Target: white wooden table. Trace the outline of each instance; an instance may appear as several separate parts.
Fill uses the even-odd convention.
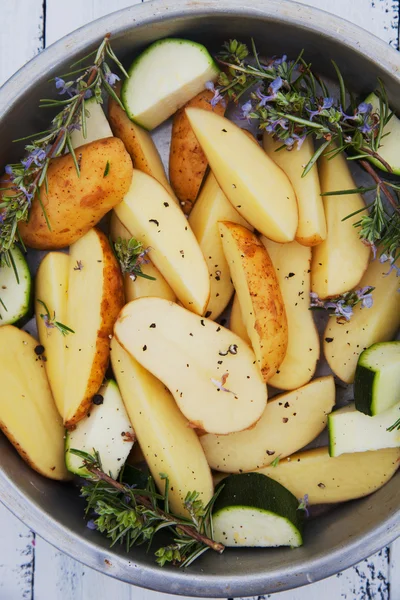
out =
[[[114,580],[98,573],[61,553],[33,533],[0,504],[0,600],[99,600],[103,599],[122,600],[162,600],[162,594],[139,589]],[[20,67],[44,48],[75,29],[105,14],[141,2],[139,0],[46,0],[0,0],[1,31],[0,36],[0,85]],[[299,590],[274,594],[274,600],[383,600],[400,600],[400,540],[359,565],[322,582],[312,584]],[[398,49],[399,43],[399,22],[400,0],[298,0],[303,3],[316,6],[344,17],[372,32]]]

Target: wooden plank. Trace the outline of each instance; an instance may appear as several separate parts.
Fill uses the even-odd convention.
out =
[[[33,593],[34,578],[35,542],[35,537],[30,530],[17,519],[0,503],[0,528],[1,532],[0,553],[0,598],[6,600],[31,600]]]
[[[43,0],[14,0],[11,2],[1,2],[1,27],[0,58],[0,86],[12,75],[29,60],[35,56],[44,46],[43,7]]]
[[[399,0],[297,0],[298,2],[325,10],[356,24],[384,40],[395,48],[399,49]]]
[[[64,3],[63,0],[46,0],[46,41],[48,45],[56,41],[67,34],[93,20],[110,13],[136,4],[140,4],[142,0],[114,0],[111,4],[109,0],[95,0],[91,1],[87,0],[70,0]]]
[[[391,600],[397,600],[397,598],[400,598],[400,537],[391,545],[390,550],[389,577],[391,594]]]

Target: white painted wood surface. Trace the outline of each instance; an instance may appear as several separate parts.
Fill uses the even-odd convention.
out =
[[[88,568],[58,551],[30,531],[0,504],[0,600],[100,600],[104,598],[120,600],[163,600],[162,594],[139,589],[111,579]],[[52,0],[0,0],[1,16],[0,53],[0,85],[11,75],[38,52],[64,35],[92,20],[108,13],[140,2],[140,0]],[[294,591],[274,594],[274,600],[394,600],[400,600],[400,540],[357,566],[326,580]],[[332,12],[358,24],[398,48],[399,0],[297,0],[302,2]]]

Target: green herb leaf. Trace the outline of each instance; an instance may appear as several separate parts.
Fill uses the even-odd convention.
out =
[[[103,178],[107,177],[109,173],[110,169],[110,163],[111,162],[107,161],[103,175]]]
[[[71,333],[75,333],[76,332],[64,324],[56,320],[56,315],[54,311],[53,316],[51,316],[50,312],[45,302],[37,298],[37,302],[43,306],[46,313],[40,314],[41,319],[43,320],[47,329],[57,329],[64,336],[65,336]]]

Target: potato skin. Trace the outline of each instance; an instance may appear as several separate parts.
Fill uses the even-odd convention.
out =
[[[96,229],[96,234],[98,235],[103,252],[103,274],[104,280],[100,311],[101,315],[101,324],[97,334],[96,348],[84,398],[74,415],[64,422],[66,429],[74,429],[76,425],[88,412],[92,404],[93,397],[98,391],[102,383],[109,363],[110,351],[110,337],[113,332],[113,328],[119,314],[125,303],[123,277],[117,261],[106,236],[104,233]]]
[[[239,224],[224,221],[220,223],[220,232],[223,237],[229,233],[239,256],[240,266],[231,266],[234,259],[234,253],[230,256],[223,239],[224,250],[231,270],[232,279],[235,286],[235,270],[242,268],[250,296],[251,306],[249,315],[241,305],[241,310],[248,334],[251,340],[263,378],[266,382],[276,373],[286,354],[288,342],[288,324],[283,299],[276,274],[271,260],[262,243],[255,234]],[[239,302],[242,295],[240,289],[236,289]],[[254,331],[250,331],[250,324],[254,321]]]
[[[19,231],[23,241],[29,247],[40,249],[57,249],[65,247],[73,243],[98,223],[104,215],[123,199],[131,183],[133,172],[132,163],[122,141],[116,138],[106,138],[82,146],[76,153],[80,166],[80,177],[78,177],[71,154],[53,159],[48,170],[48,194],[43,184],[40,191],[41,198],[51,225],[51,231],[48,227],[38,197],[34,198],[30,212],[29,221],[19,223]],[[109,173],[105,175],[107,164],[109,165]]]
[[[221,102],[212,107],[211,102],[214,93],[205,89],[187,103],[184,107],[177,111],[173,119],[169,165],[169,177],[172,186],[185,214],[189,214],[195,202],[206,171],[208,166],[208,161],[192,129],[185,112],[186,108],[193,107],[215,112],[220,115],[224,115],[225,107]]]

